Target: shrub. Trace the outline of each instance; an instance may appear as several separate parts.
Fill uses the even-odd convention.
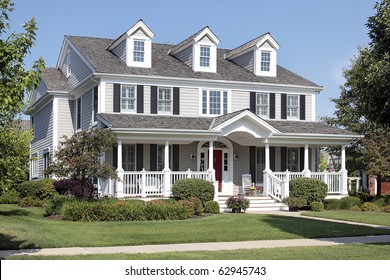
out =
[[[371,202],[366,202],[362,204],[361,207],[362,211],[376,211],[378,210],[378,206],[375,204]]]
[[[45,212],[44,216],[59,215],[60,215],[61,209],[64,203],[71,201],[74,201],[75,199],[74,197],[62,195],[57,195],[52,198],[46,201],[44,205],[43,205]]]
[[[361,200],[357,197],[352,196],[349,196],[341,198],[339,203],[340,205],[340,209],[344,210],[348,210],[353,206],[361,206]]]
[[[73,179],[64,179],[54,183],[55,189],[59,194],[66,195],[72,195],[78,198],[91,198],[93,193],[94,185],[93,187],[92,181],[88,181],[84,183],[87,184],[83,186],[82,183],[77,180]]]
[[[177,203],[187,208],[190,212],[193,217],[195,214],[195,206],[193,201],[189,200],[180,200],[178,201],[177,202]]]
[[[340,208],[340,199],[325,199],[324,202],[324,208],[327,210],[339,210]]]
[[[215,214],[219,214],[220,212],[220,207],[218,202],[216,201],[208,201],[205,206],[205,208],[204,212],[206,213]]]
[[[307,205],[307,201],[306,199],[302,197],[291,196],[283,199],[283,202],[288,205],[290,210],[297,210],[300,208],[306,207]]]
[[[386,205],[385,198],[383,197],[379,197],[381,198],[375,198],[373,201],[374,204],[379,208],[380,208]]]
[[[321,202],[315,202],[317,201],[313,202],[310,205],[310,209],[313,211],[320,212],[318,211],[323,211],[324,209],[324,204]]]
[[[241,195],[237,195],[239,196],[232,196],[227,199],[226,203],[228,208],[232,210],[233,213],[241,213],[241,210],[246,211],[247,208],[249,207],[250,203],[249,199],[248,199]]]
[[[183,179],[176,181],[172,188],[172,193],[176,200],[188,199],[193,198],[199,198],[204,206],[207,201],[212,201],[214,197],[214,185],[210,182],[202,179],[192,178],[190,179]]]
[[[21,199],[18,193],[14,190],[11,190],[4,193],[0,196],[0,204],[19,204],[19,203]]]
[[[320,180],[313,178],[296,178],[291,180],[290,181],[290,196],[299,197],[306,199],[308,206],[312,202],[317,201],[322,202],[325,198],[327,194],[328,188],[326,184]]]
[[[25,197],[20,200],[19,205],[21,207],[42,207],[44,203],[44,201],[34,197]]]
[[[383,206],[381,209],[381,212],[388,213],[390,213],[390,205],[385,205],[387,206]]]
[[[166,201],[159,201],[151,201],[146,204],[145,212],[145,216],[147,220],[179,220],[191,218],[192,214],[190,210],[186,207],[180,204],[175,201],[173,202],[169,201],[165,202]]]
[[[28,197],[33,197],[37,198],[41,200],[53,198],[52,197],[57,194],[56,189],[55,191],[54,184],[55,180],[49,179],[44,179],[42,180],[30,181],[26,181],[22,183],[15,186],[14,188],[19,194],[21,198]]]
[[[362,210],[359,206],[355,205],[353,206],[348,210],[353,211],[361,211]]]
[[[119,219],[118,217],[118,220],[131,221],[142,221],[146,220],[145,215],[145,210],[146,204],[144,201],[140,200],[129,200],[125,201],[119,201],[115,202],[115,210],[117,211]]]

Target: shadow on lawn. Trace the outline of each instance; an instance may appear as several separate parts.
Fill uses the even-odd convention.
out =
[[[261,220],[263,221],[272,227],[277,228],[285,232],[293,234],[305,238],[330,238],[337,237],[360,236],[386,234],[390,234],[390,231],[383,230],[362,226],[325,221],[322,221],[311,219],[295,217],[288,217],[272,215],[267,215]]]
[[[4,211],[0,211],[0,216],[25,216],[30,215],[30,212],[23,209],[12,209],[14,210]]]
[[[31,249],[27,251],[31,252],[29,253],[39,251],[39,249],[35,244],[31,243],[26,244],[26,240],[13,240],[17,237],[9,235],[0,233],[0,259],[5,259],[3,258],[11,256],[16,255],[16,254],[15,250],[24,249]]]

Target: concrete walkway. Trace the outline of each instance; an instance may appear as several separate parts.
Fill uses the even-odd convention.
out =
[[[379,236],[364,236],[350,237],[330,238],[308,239],[269,240],[252,241],[230,242],[200,243],[171,244],[155,245],[129,246],[103,247],[83,247],[61,248],[36,249],[18,250],[12,250],[0,251],[0,258],[12,256],[22,256],[26,255],[39,256],[66,255],[110,254],[115,253],[130,253],[128,254],[145,253],[174,252],[177,251],[214,251],[225,250],[269,248],[307,246],[330,246],[348,244],[388,243],[390,243],[390,235],[381,235]],[[390,229],[388,226],[373,225],[358,223],[302,216],[297,212],[271,211],[273,212],[261,212],[256,214],[267,214],[291,216],[305,218],[321,220],[374,227],[379,228]]]

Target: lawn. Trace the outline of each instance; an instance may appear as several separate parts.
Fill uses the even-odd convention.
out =
[[[243,250],[211,251],[170,252],[166,253],[134,254],[109,254],[87,255],[63,256],[38,256],[8,257],[7,260],[390,260],[390,243],[384,243],[382,244],[358,244],[346,245],[328,246],[276,248],[270,248]]]
[[[356,222],[363,223],[381,225],[390,226],[390,213],[384,213],[369,211],[357,211],[335,210],[330,211],[312,212],[305,212],[302,214],[306,216],[326,218],[339,220],[343,220]]]
[[[312,238],[369,235],[390,234],[390,230],[378,229],[368,227],[313,220],[309,219],[269,215],[225,214],[215,215],[197,219],[174,221],[117,222],[76,222],[53,220],[43,217],[43,208],[21,208],[15,205],[0,205],[0,250],[31,248],[76,247],[84,247],[159,244],[230,241],[291,239],[300,238]]]

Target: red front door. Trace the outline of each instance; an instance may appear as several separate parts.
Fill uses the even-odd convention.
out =
[[[217,182],[218,180],[218,189],[220,193],[222,190],[222,180],[223,182],[222,173],[222,150],[214,150],[213,153],[214,161],[215,179]]]

